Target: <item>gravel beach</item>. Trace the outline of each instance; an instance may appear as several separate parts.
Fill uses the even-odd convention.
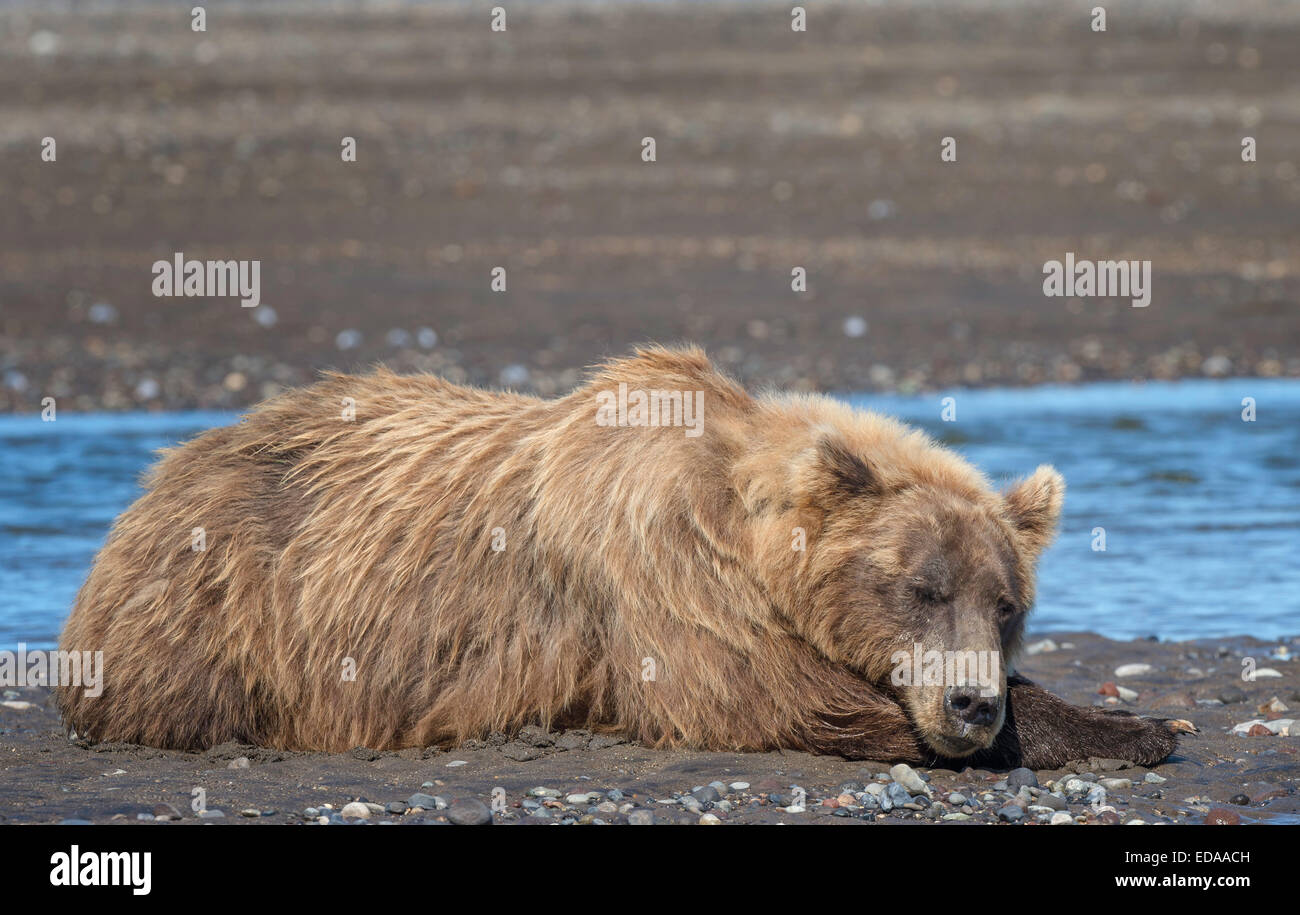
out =
[[[0,822],[299,824],[735,824],[995,823],[1006,825],[1141,823],[1300,823],[1300,684],[1296,677],[1300,640],[1281,645],[1242,638],[1174,643],[1146,641],[1116,642],[1081,632],[1033,640],[1021,672],[1076,704],[1106,703],[1138,713],[1190,720],[1201,732],[1184,737],[1177,756],[1149,770],[1118,760],[1084,759],[1067,769],[1041,772],[920,769],[796,753],[731,753],[652,750],[607,735],[527,729],[509,740],[500,735],[450,751],[430,749],[383,753],[361,747],[344,754],[289,753],[229,743],[198,755],[117,744],[90,745],[65,738],[46,689],[5,690],[0,717]],[[1254,658],[1257,680],[1241,681],[1245,657]]]
[[[0,44],[0,411],[34,411],[46,395],[73,410],[246,406],[328,368],[363,369],[373,363],[550,395],[572,388],[585,366],[640,341],[697,341],[746,384],[845,391],[1191,376],[1300,376],[1296,205],[1300,202],[1300,7],[1285,3],[1145,3],[1114,11],[1106,33],[1093,33],[1081,7],[991,2],[817,6],[806,34],[791,33],[788,6],[760,4],[541,5],[512,8],[506,33],[491,32],[487,12],[464,4],[348,7],[268,3],[210,10],[207,32],[192,33],[187,6],[5,7]],[[1152,260],[1153,302],[1145,309],[1121,299],[1045,298],[1041,266],[1064,255]],[[261,260],[262,305],[243,309],[234,298],[154,298],[150,264],[179,252],[188,258]],[[1257,137],[1258,161],[1242,163],[1241,142]],[[957,140],[957,161],[939,160],[943,137]],[[791,291],[791,270],[807,269],[807,292]],[[493,267],[508,269],[504,293],[489,288]],[[357,140],[357,161],[341,161],[342,137]],[[45,136],[57,140],[57,161],[41,161]],[[640,159],[645,136],[657,140],[656,162]]]

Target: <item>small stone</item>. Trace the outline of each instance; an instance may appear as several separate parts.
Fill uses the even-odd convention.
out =
[[[695,789],[692,793],[696,800],[702,803],[714,803],[721,799],[721,796],[717,789],[710,785]]]
[[[712,813],[706,813],[701,816],[698,822],[702,825],[718,825],[722,823],[721,819]]]
[[[643,808],[639,808],[630,812],[627,817],[627,820],[630,825],[654,825],[655,821],[655,817],[652,811]]]
[[[214,808],[210,808],[199,811],[198,816],[203,819],[209,819],[224,818],[225,814],[222,810]]]
[[[446,805],[445,801],[440,803],[441,799],[424,793],[417,792],[409,797],[407,803],[407,808],[433,810],[445,809]]]
[[[447,816],[452,823],[458,825],[486,825],[492,822],[491,810],[485,804],[474,798],[455,800],[448,809]]]
[[[340,812],[340,815],[346,818],[367,819],[371,817],[372,813],[368,805],[362,802],[351,802],[344,806]]]
[[[1035,788],[1039,787],[1039,783],[1035,773],[1028,768],[1020,767],[1009,772],[1006,779],[1007,789],[1014,792],[1018,792],[1022,787],[1031,787]]]
[[[1100,786],[1108,791],[1123,790],[1132,788],[1132,781],[1126,778],[1112,778],[1103,778],[1099,779]]]
[[[948,803],[954,806],[961,806],[968,802],[966,796],[958,792],[952,792],[948,798]]]
[[[1049,822],[1052,826],[1059,825],[1073,825],[1075,821],[1072,815],[1067,812],[1058,812],[1053,814]]]
[[[899,764],[892,767],[889,774],[895,784],[899,785],[907,791],[909,795],[922,795],[929,796],[930,792],[929,786],[913,768],[905,764]]]
[[[1115,669],[1114,674],[1117,677],[1128,677],[1141,676],[1151,672],[1154,668],[1151,665],[1143,663],[1134,663],[1119,666]]]
[[[227,767],[229,769],[246,769],[250,767],[250,762],[248,758],[242,756],[230,761]]]
[[[1006,822],[1013,823],[1018,822],[1024,818],[1026,814],[1025,810],[1014,804],[1008,804],[998,809],[996,816]]]
[[[1168,779],[1154,772],[1149,772],[1144,775],[1143,781],[1148,784],[1160,784],[1165,783]]]
[[[561,796],[561,792],[555,789],[543,787],[536,787],[528,790],[527,795],[534,797],[555,798]]]
[[[1037,797],[1038,804],[1060,811],[1068,809],[1068,804],[1064,799],[1054,794],[1044,792]]]
[[[1052,639],[1048,638],[1034,643],[1025,648],[1025,653],[1032,656],[1041,653],[1049,653],[1059,650],[1059,646]]]
[[[575,793],[567,795],[565,799],[567,803],[574,805],[585,805],[591,802],[591,793]]]
[[[1121,686],[1117,686],[1116,689],[1118,697],[1121,701],[1131,703],[1135,702],[1139,695],[1137,691]]]
[[[451,768],[456,767],[461,767],[467,765],[467,761],[463,760],[454,760],[445,764],[445,767]]]
[[[748,790],[750,786],[750,783],[741,781],[733,782],[728,786],[731,791],[736,792],[742,792]]]
[[[407,805],[400,802],[392,802],[386,807],[386,812],[395,815],[404,815],[407,809]]]
[[[261,814],[259,810],[255,808],[246,808],[240,811],[240,816],[248,818],[257,818],[261,816]]]

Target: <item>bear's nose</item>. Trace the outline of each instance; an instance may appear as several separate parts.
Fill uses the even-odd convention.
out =
[[[972,686],[948,687],[945,693],[945,706],[949,713],[962,722],[979,727],[991,725],[997,719],[1000,703],[998,697],[983,697],[978,687]]]

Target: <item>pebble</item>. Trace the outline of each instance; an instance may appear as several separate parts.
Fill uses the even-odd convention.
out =
[[[1023,787],[1031,787],[1035,788],[1039,787],[1039,783],[1035,773],[1031,770],[1027,768],[1022,767],[1013,770],[1008,774],[1006,779],[1007,789],[1014,792],[1018,791]]]
[[[445,767],[451,768],[456,767],[461,767],[467,765],[467,761],[463,760],[454,760],[445,764]]]
[[[750,783],[741,781],[733,782],[728,786],[731,791],[736,792],[742,792],[750,788]]]
[[[224,818],[225,814],[222,810],[214,808],[209,808],[198,812],[198,817],[202,819],[209,819]]]
[[[1140,676],[1149,673],[1154,669],[1151,665],[1143,663],[1124,664],[1114,670],[1115,677],[1127,677]]]
[[[346,818],[369,819],[372,813],[368,805],[362,802],[351,802],[344,806],[340,812],[340,815]]]
[[[1049,822],[1052,825],[1074,825],[1074,819],[1072,815],[1066,812],[1058,812],[1053,814]]]
[[[407,807],[416,809],[439,810],[444,809],[448,806],[445,800],[441,798],[418,792],[410,796],[407,802]]]
[[[248,818],[257,818],[261,816],[260,810],[253,808],[247,808],[240,811],[240,816]],[[151,814],[150,818],[153,818]]]
[[[1047,638],[1029,645],[1025,649],[1025,653],[1032,656],[1041,653],[1049,653],[1059,650],[1059,646],[1052,639]]]
[[[528,790],[527,795],[534,797],[548,797],[553,798],[561,796],[561,792],[557,790],[543,787],[536,787]]]
[[[1154,772],[1149,772],[1144,775],[1143,781],[1148,784],[1161,784],[1167,782],[1168,779]]]
[[[655,822],[655,817],[652,811],[642,808],[631,811],[627,816],[627,820],[630,825],[653,825]]]
[[[1133,786],[1131,780],[1124,778],[1100,778],[1099,785],[1104,789],[1110,791],[1130,789]]]
[[[458,825],[486,825],[492,822],[491,811],[484,803],[476,799],[471,798],[454,801],[448,809],[447,816],[452,823]]]
[[[721,795],[717,789],[711,785],[696,788],[692,793],[693,797],[698,801],[702,803],[715,803],[721,799]]]
[[[997,810],[997,817],[1006,822],[1013,823],[1018,822],[1024,818],[1027,813],[1022,808],[1014,804],[1008,804]]]
[[[702,825],[718,825],[722,822],[719,817],[711,813],[706,813],[701,816],[698,822]]]
[[[948,802],[954,806],[963,806],[967,801],[967,797],[959,792],[954,792],[948,796]]]
[[[919,774],[911,766],[904,764],[899,764],[892,767],[889,774],[895,784],[900,786],[907,791],[909,795],[924,795],[928,797],[930,793],[929,787]]]
[[[230,761],[227,767],[229,769],[246,769],[250,767],[250,762],[248,758],[242,756]]]

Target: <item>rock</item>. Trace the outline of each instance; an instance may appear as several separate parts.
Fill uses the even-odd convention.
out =
[[[1142,780],[1148,784],[1160,784],[1165,783],[1168,779],[1154,772],[1147,772]]]
[[[463,760],[453,760],[445,764],[445,767],[451,768],[456,767],[462,767],[467,765],[467,761]]]
[[[561,796],[561,792],[555,789],[543,787],[536,787],[528,790],[527,794],[532,797],[551,798],[556,798]]]
[[[1018,792],[1024,787],[1039,787],[1039,783],[1035,773],[1028,768],[1020,767],[1009,772],[1006,779],[1007,790],[1014,792]]]
[[[586,805],[592,802],[592,793],[574,793],[566,796],[566,802],[573,805]]]
[[[198,817],[202,819],[211,819],[224,818],[225,814],[222,810],[215,808],[210,808],[199,811]]]
[[[482,802],[474,798],[455,800],[448,809],[447,816],[451,823],[458,825],[486,825],[492,822],[491,810]]]
[[[696,788],[691,795],[698,801],[702,803],[715,803],[721,799],[721,795],[718,790],[711,785]]]
[[[954,812],[943,815],[941,819],[945,821],[963,821],[971,819],[970,815],[963,812]]]
[[[1074,819],[1072,815],[1067,812],[1057,812],[1052,815],[1050,821],[1050,825],[1074,825]]]
[[[391,802],[386,809],[387,813],[395,815],[404,815],[407,809],[407,805],[400,802]]]
[[[1239,806],[1248,806],[1251,801],[1250,797],[1244,794],[1238,794],[1229,798],[1229,803]]]
[[[248,818],[257,818],[261,816],[261,812],[255,808],[246,808],[240,811],[240,816]]]
[[[953,792],[948,797],[948,803],[954,806],[963,806],[967,801],[967,797],[959,792]]]
[[[1026,815],[1026,811],[1019,806],[1014,804],[1008,804],[998,809],[996,814],[998,818],[1006,822],[1013,823],[1020,822]]]
[[[897,764],[890,769],[890,776],[895,784],[899,785],[907,791],[909,795],[922,795],[929,796],[930,790],[927,784],[913,768],[905,764]]]
[[[1208,825],[1240,825],[1240,817],[1234,812],[1225,808],[1213,808],[1206,815],[1205,823]]]
[[[736,792],[742,792],[749,789],[750,785],[748,782],[738,781],[737,782],[733,782],[728,786],[731,791]]]
[[[722,823],[721,819],[712,813],[706,813],[701,816],[698,822],[702,825],[718,825]]]
[[[230,761],[227,766],[228,769],[246,769],[250,767],[250,762],[248,758],[244,756],[241,756]]]
[[[1254,671],[1254,676],[1256,679],[1263,678],[1281,678],[1283,675],[1275,669],[1266,667],[1264,668],[1259,668]]]
[[[1112,681],[1108,681],[1100,685],[1098,692],[1099,695],[1117,698],[1119,694],[1116,684]]]
[[[1108,778],[1100,778],[1099,785],[1108,791],[1124,790],[1132,788],[1132,781],[1126,778],[1119,778],[1112,777]]]
[[[1025,648],[1025,653],[1030,656],[1042,653],[1048,653],[1058,651],[1058,645],[1052,639],[1048,638],[1034,643]]]
[[[1139,695],[1137,691],[1121,686],[1116,687],[1118,697],[1122,702],[1132,703],[1136,701]]]
[[[1288,706],[1284,703],[1275,695],[1268,701],[1258,706],[1257,711],[1261,716],[1278,715],[1289,711]]]
[[[369,819],[372,813],[368,805],[361,802],[351,802],[342,808],[340,815],[346,818]]]
[[[630,812],[627,817],[627,822],[631,825],[654,825],[655,821],[655,817],[653,812],[644,808],[640,808]]]
[[[407,802],[407,807],[417,809],[436,810],[445,809],[447,805],[444,799],[418,792],[410,796]]]
[[[1226,705],[1237,704],[1246,701],[1248,697],[1246,693],[1237,687],[1227,687],[1217,697],[1219,701]]]
[[[1050,793],[1044,792],[1038,796],[1037,800],[1040,805],[1048,807],[1058,811],[1062,811],[1068,809],[1068,804],[1065,799]]]
[[[893,806],[901,806],[911,801],[911,795],[909,791],[896,781],[886,786],[884,797],[890,801]]]
[[[1128,677],[1141,676],[1149,673],[1154,669],[1151,665],[1143,663],[1132,663],[1119,666],[1115,669],[1114,675],[1121,678]]]

